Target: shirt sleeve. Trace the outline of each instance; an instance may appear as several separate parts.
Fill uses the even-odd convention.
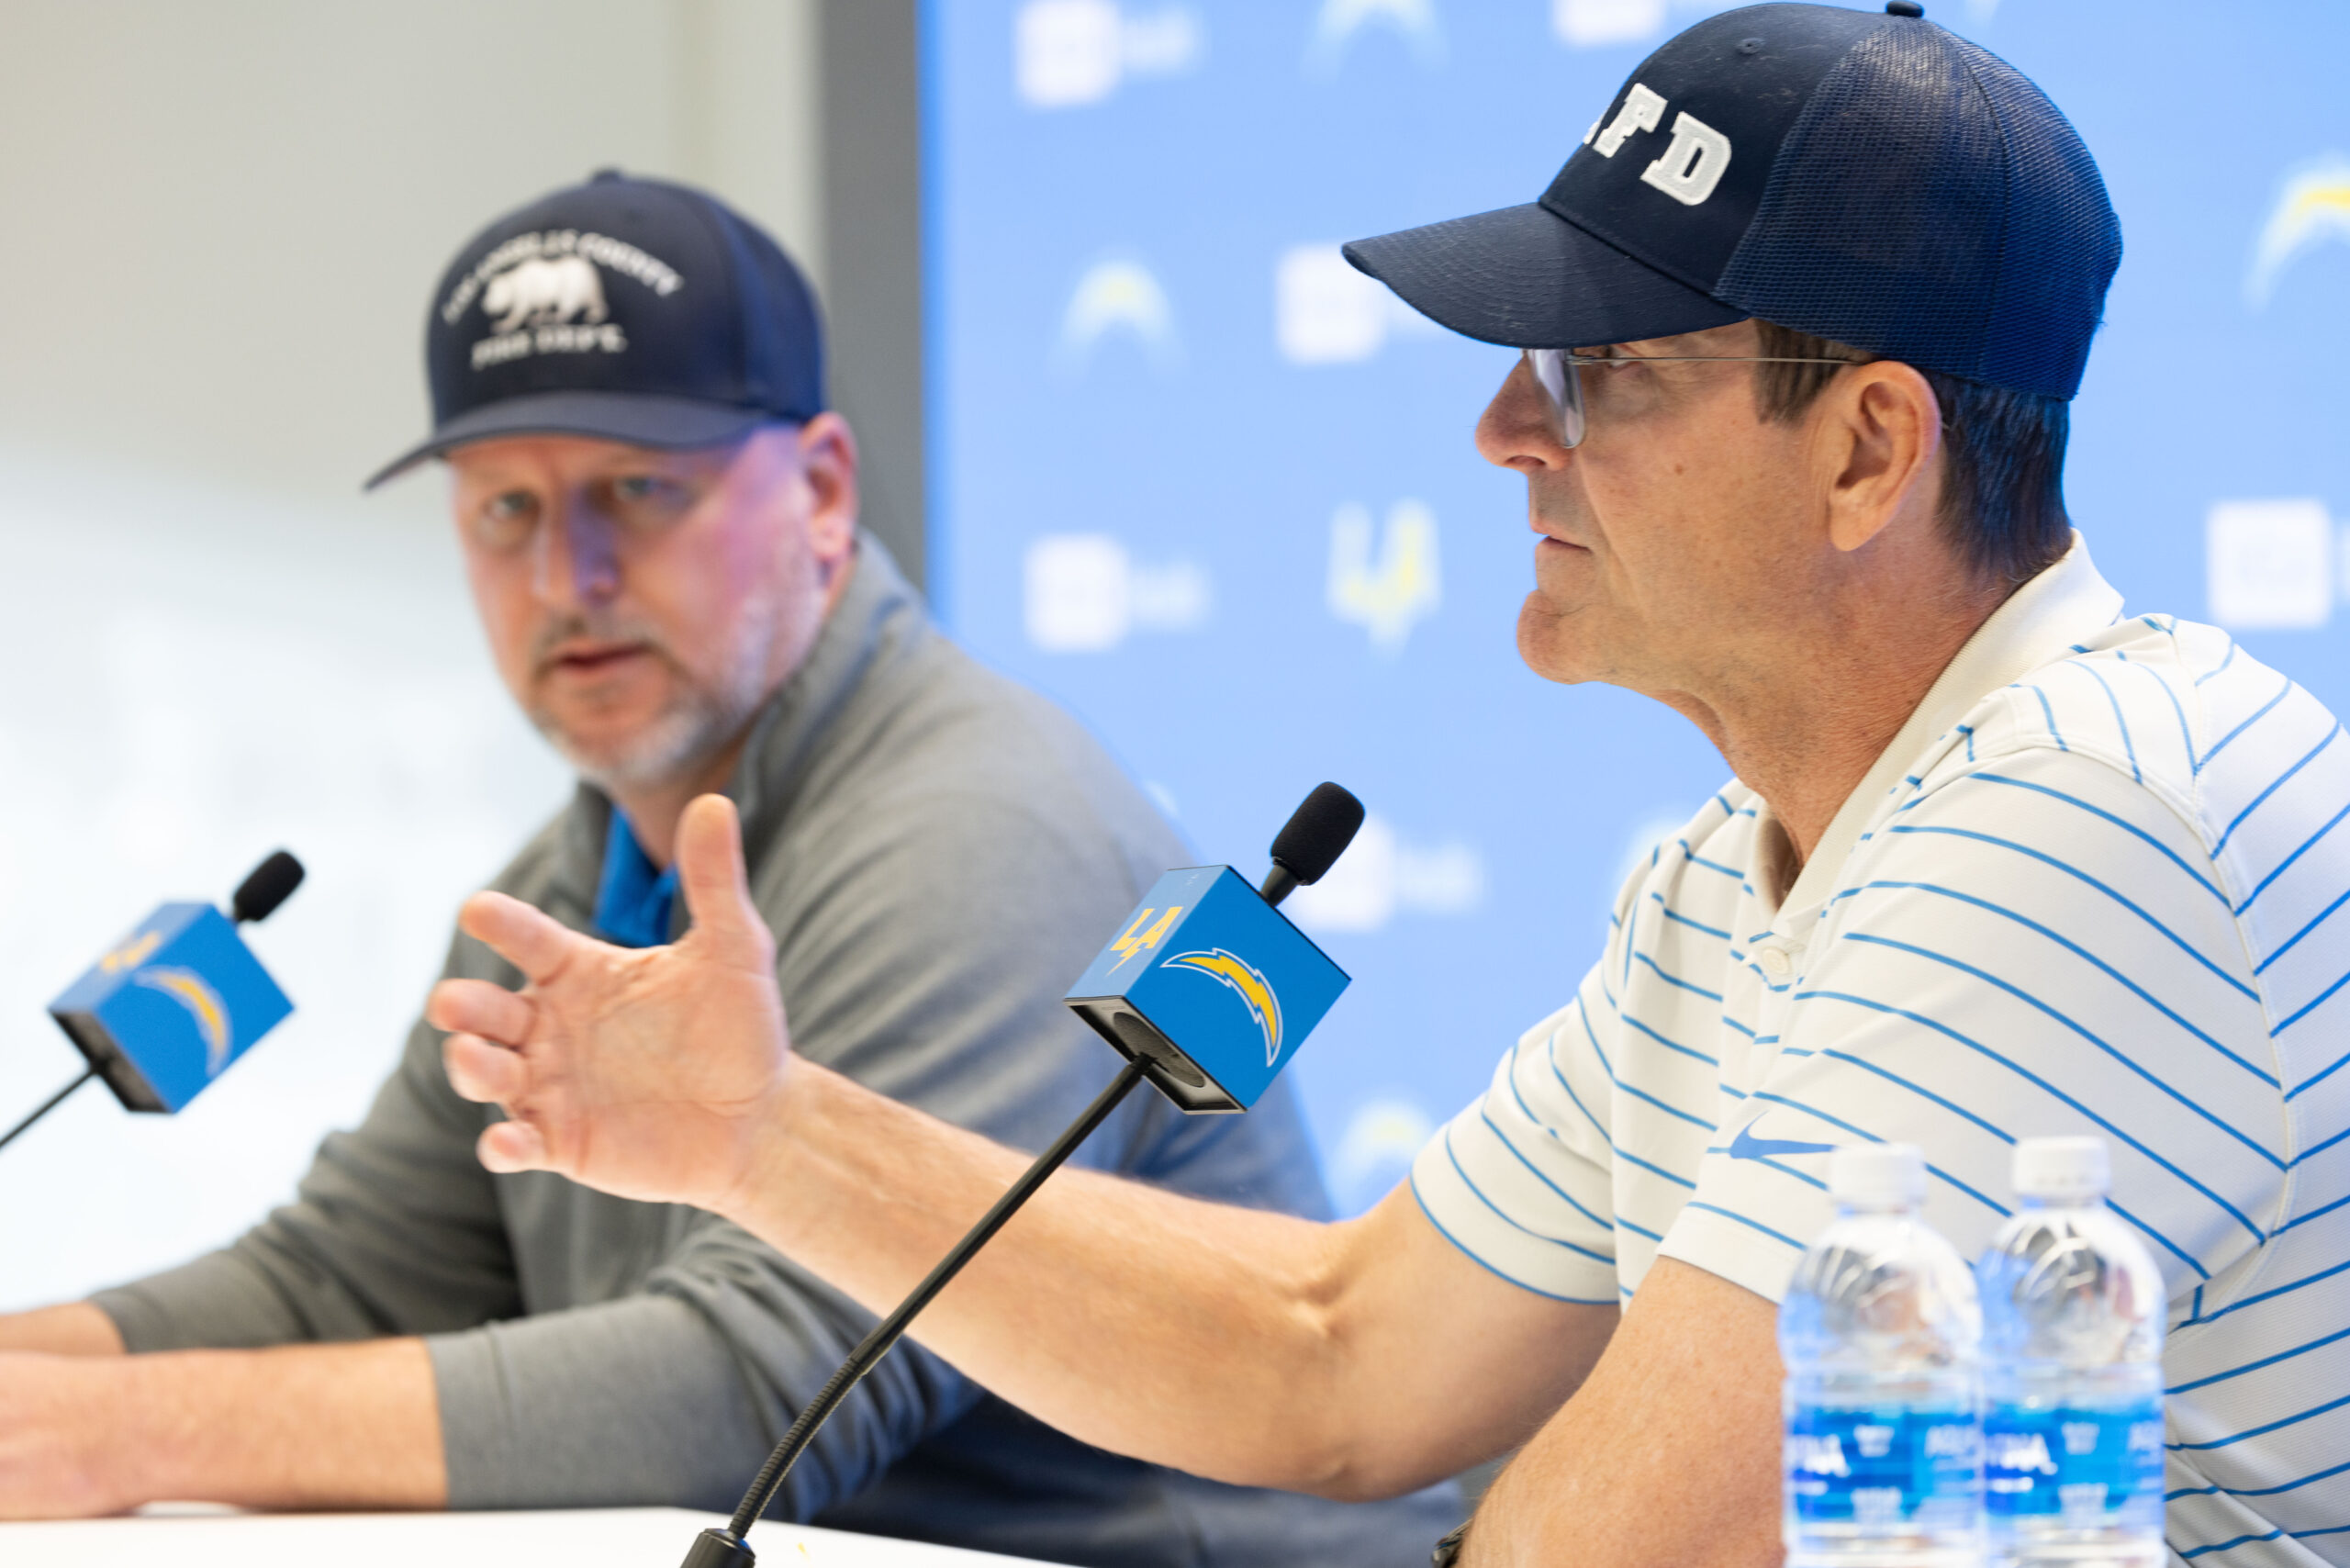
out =
[[[640,1288],[608,1301],[518,1317],[427,1338],[440,1401],[452,1508],[566,1507],[666,1505],[731,1512],[764,1455],[874,1323],[873,1315],[729,1223],[700,1214]],[[981,1393],[936,1357],[902,1342],[846,1400],[794,1469],[777,1514],[802,1519],[871,1485],[903,1451],[972,1408]]]
[[[2110,758],[2031,746],[1930,778],[1854,856],[1801,956],[1775,1058],[1762,1065],[1736,1118],[1718,1127],[1699,1167],[1697,1187],[1660,1250],[1778,1300],[1803,1248],[1832,1217],[1825,1183],[1830,1149],[1853,1142],[1908,1141],[1928,1152],[1928,1220],[1972,1257],[2009,1212],[2011,1147],[2021,1137],[2090,1134],[2106,1139],[2113,1159],[2112,1207],[2146,1238],[2175,1299],[2257,1249],[2282,1195],[2284,1115],[2266,1020],[2231,903],[2200,836],[2180,812]]]
[[[522,1304],[494,1181],[475,1157],[483,1113],[453,1095],[441,1068],[438,1033],[420,1022],[360,1126],[325,1138],[292,1204],[274,1212],[229,1247],[173,1270],[97,1294],[91,1300],[113,1320],[133,1353],[197,1348],[244,1348],[444,1331],[515,1315]]]
[[[1608,1063],[1618,1018],[1603,975],[1620,960],[1627,917],[1644,878],[1636,873],[1619,895],[1606,951],[1568,1005],[1528,1030],[1499,1062],[1486,1094],[1457,1115],[1416,1157],[1410,1178],[1414,1193],[1431,1224],[1478,1263],[1523,1288],[1561,1300],[1611,1306],[1619,1301],[1613,1195],[1616,1152],[1610,1130],[1613,1079]]]

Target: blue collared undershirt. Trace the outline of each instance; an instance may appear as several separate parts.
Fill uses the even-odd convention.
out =
[[[677,868],[656,871],[621,812],[615,806],[611,812],[592,924],[597,935],[621,946],[642,948],[668,943],[677,885]]]

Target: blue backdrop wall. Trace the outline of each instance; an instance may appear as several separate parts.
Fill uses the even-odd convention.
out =
[[[1512,629],[1532,572],[1521,482],[1478,461],[1470,430],[1514,356],[1429,328],[1337,258],[1338,241],[1534,198],[1646,50],[1714,6],[1674,0],[929,0],[924,24],[932,589],[945,621],[979,655],[1062,700],[1095,726],[1207,857],[1258,871],[1268,838],[1298,796],[1326,776],[1361,795],[1372,818],[1337,873],[1290,906],[1356,980],[1296,1069],[1341,1206],[1362,1208],[1393,1184],[1430,1129],[1480,1091],[1507,1042],[1564,1001],[1598,948],[1616,883],[1727,777],[1718,755],[1675,715],[1623,691],[1547,685],[1517,662]],[[2068,499],[2101,567],[2133,607],[2220,622],[2338,710],[2350,702],[2350,6],[2336,1],[1930,0],[1930,15],[2018,64],[2069,113],[2105,169],[2128,247],[2075,416]]]

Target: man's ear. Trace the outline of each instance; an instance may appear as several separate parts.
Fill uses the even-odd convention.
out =
[[[857,448],[852,430],[840,415],[827,410],[801,425],[799,435],[801,465],[811,497],[808,521],[811,545],[827,576],[852,554],[857,528],[859,504]]]
[[[1941,409],[1932,387],[1914,367],[1896,362],[1877,361],[1840,372],[1815,407],[1816,454],[1824,467],[1830,543],[1844,553],[1860,549],[1896,521],[1908,517],[1930,524],[1940,488]]]

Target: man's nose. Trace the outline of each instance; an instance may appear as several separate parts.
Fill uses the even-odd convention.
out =
[[[542,602],[560,609],[607,603],[619,591],[620,577],[613,523],[582,498],[566,498],[546,519],[534,538],[533,590]]]
[[[1560,444],[1545,398],[1522,355],[1482,414],[1475,431],[1476,450],[1491,464],[1520,470],[1562,468],[1571,459],[1570,450]]]

